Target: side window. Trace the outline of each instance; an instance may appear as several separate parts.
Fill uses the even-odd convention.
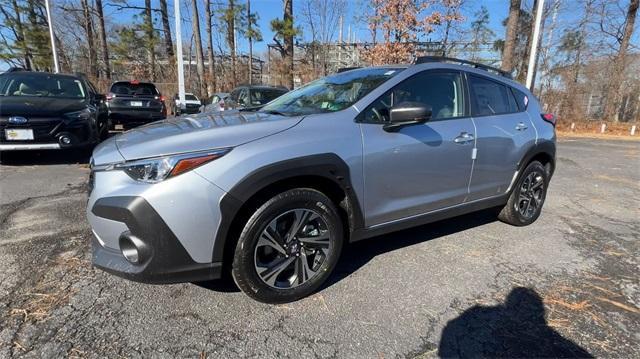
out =
[[[231,100],[236,101],[237,99],[237,95],[238,97],[239,90],[234,90],[234,92],[233,90],[229,96]]]
[[[507,86],[478,76],[470,75],[469,82],[472,104],[472,116],[478,116],[493,115],[518,112],[518,109],[512,95]]]
[[[419,102],[432,107],[432,120],[442,120],[464,116],[464,97],[461,76],[459,72],[442,72],[426,71],[414,75],[397,85],[375,101],[363,111],[361,121],[369,123],[383,123],[389,120],[388,116],[390,108],[403,102]]]
[[[511,90],[514,96],[515,96],[515,100],[520,111],[526,111],[529,100],[528,96],[522,92],[514,88],[511,88]]]
[[[95,86],[89,81],[86,82],[89,92],[93,94],[98,94],[98,91],[97,91]]]
[[[247,89],[242,89],[239,95],[238,103],[244,105],[248,105],[250,104],[249,97],[249,93],[248,95],[249,90]]]

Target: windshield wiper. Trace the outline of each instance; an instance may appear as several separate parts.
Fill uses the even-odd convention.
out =
[[[259,111],[263,113],[278,115],[283,116],[288,116],[288,114],[280,111],[274,110],[267,110],[263,111]]]

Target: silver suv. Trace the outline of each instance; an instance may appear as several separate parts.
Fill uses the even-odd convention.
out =
[[[555,133],[553,116],[542,113],[539,103],[526,88],[484,65],[452,63],[443,59],[421,58],[413,65],[355,69],[322,78],[276,99],[258,110],[202,114],[160,121],[128,131],[101,144],[94,150],[87,215],[94,232],[93,262],[96,267],[125,278],[146,283],[173,283],[215,279],[230,271],[238,287],[257,301],[275,303],[297,300],[317,290],[332,273],[345,243],[487,208],[502,207],[498,218],[515,226],[529,225],[539,217],[555,163]]]

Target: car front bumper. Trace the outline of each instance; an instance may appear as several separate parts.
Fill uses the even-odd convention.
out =
[[[25,150],[42,150],[72,148],[87,146],[99,142],[98,130],[93,121],[83,120],[73,120],[53,117],[55,118],[32,118],[28,123],[22,124],[13,124],[0,120],[0,151]],[[6,131],[11,129],[22,130],[31,130],[33,135],[33,139],[25,140],[9,140],[6,136]]]
[[[121,171],[92,172],[92,182],[87,211],[87,216],[94,234],[92,259],[94,266],[107,272],[130,280],[147,283],[171,283],[201,281],[219,278],[222,271],[222,263],[212,261],[214,240],[220,217],[218,202],[225,192],[195,173],[191,172],[154,184],[137,183]]]

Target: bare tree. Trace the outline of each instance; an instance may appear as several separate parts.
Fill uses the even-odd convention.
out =
[[[93,20],[92,17],[93,11],[90,7],[87,0],[81,0],[81,6],[83,11],[84,21],[84,27],[85,31],[89,57],[89,67],[91,75],[96,77],[98,76],[97,65],[97,57],[94,40]]]
[[[217,88],[215,72],[215,59],[213,47],[212,28],[212,22],[211,5],[212,5],[210,0],[205,0],[205,8],[207,43],[208,71],[208,74],[210,85],[208,83],[208,92],[211,93],[215,92]]]
[[[192,22],[192,28],[194,36],[195,45],[196,53],[196,64],[197,72],[199,79],[199,93],[202,97],[206,93],[207,89],[206,88],[205,78],[204,61],[203,51],[201,37],[200,26],[199,21],[200,21],[198,9],[196,0],[192,0],[193,13]]]
[[[285,78],[288,78],[289,83],[288,85],[289,89],[293,89],[294,85],[294,38],[295,34],[291,31],[284,36],[285,52],[287,57],[286,60],[286,65]],[[292,29],[293,27],[294,20],[293,15],[293,0],[283,0],[283,6],[284,12],[283,17],[285,24],[291,24],[287,26]]]
[[[228,4],[227,9],[223,12],[222,19],[224,22],[226,30],[226,40],[229,50],[231,57],[231,62],[232,82],[231,87],[235,87],[237,85],[236,58],[236,40],[235,36],[236,26],[236,19],[238,11],[238,8],[235,3],[235,0],[228,0]]]
[[[312,66],[315,73],[317,70],[318,61],[324,75],[327,71],[326,60],[327,45],[333,41],[339,26],[340,15],[345,13],[347,4],[346,0],[306,0],[302,6],[301,14],[305,27],[308,28],[311,39],[311,46]]]
[[[607,86],[606,96],[606,100],[604,108],[604,119],[612,119],[616,121],[620,120],[618,115],[620,106],[619,96],[621,84],[624,72],[626,56],[631,38],[634,30],[635,22],[639,6],[639,0],[630,0],[626,15],[624,29],[622,36],[617,39],[620,46],[618,52],[614,58],[611,77]]]
[[[27,45],[25,33],[25,26],[21,18],[22,14],[21,10],[16,0],[11,0],[11,6],[13,10],[13,15],[9,11],[0,5],[0,10],[3,14],[7,27],[11,28],[14,34],[15,42],[14,41],[15,46],[21,53],[20,55],[23,59],[23,67],[31,71],[33,61],[31,52],[28,45]],[[2,42],[6,42],[7,48],[9,48],[9,44],[7,40]]]
[[[104,69],[104,78],[108,80],[111,78],[111,72],[108,47],[104,18],[102,0],[95,0],[96,12],[98,19],[98,28],[100,35],[102,58]]]
[[[148,58],[149,64],[149,72],[151,81],[156,81],[156,71],[155,44],[155,33],[153,25],[152,13],[151,2],[150,0],[145,0],[144,15],[144,30],[147,43]]]
[[[519,19],[521,0],[511,0],[510,3],[509,16],[507,22],[506,36],[503,51],[501,69],[508,72],[513,71],[515,61],[514,57]]]
[[[170,65],[173,69],[175,66],[175,58],[172,39],[168,13],[166,0],[160,0],[160,12],[162,25],[164,36],[163,35],[165,51],[167,55]]]

